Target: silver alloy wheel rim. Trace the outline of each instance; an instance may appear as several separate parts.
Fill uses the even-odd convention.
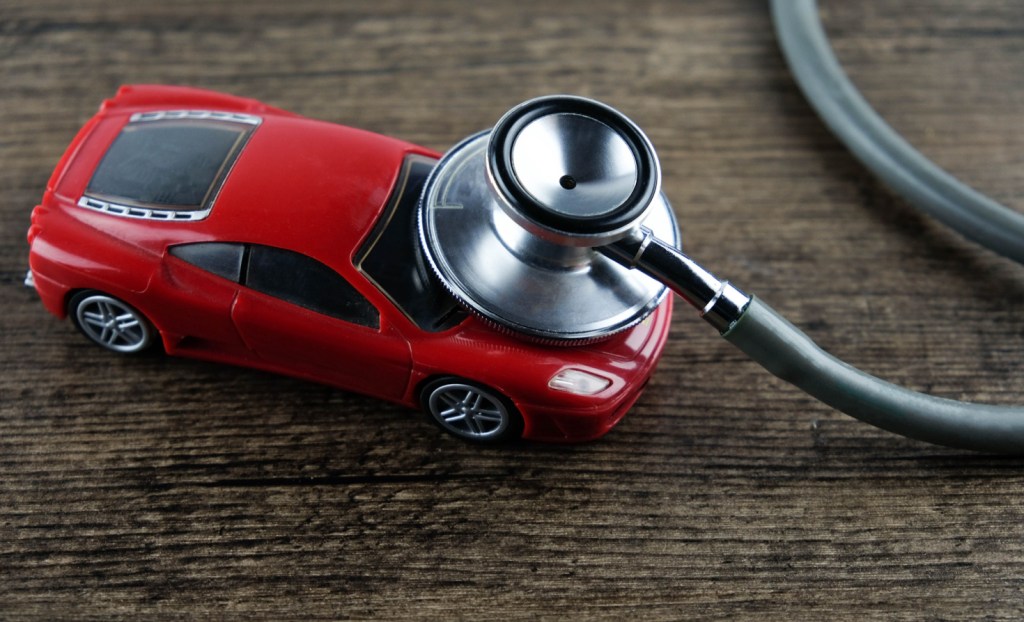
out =
[[[152,336],[148,325],[138,312],[119,300],[102,294],[89,295],[76,305],[75,314],[78,325],[84,334],[94,342],[110,350],[120,353],[134,353],[145,349],[150,343]]]
[[[446,383],[432,390],[428,398],[427,406],[431,414],[444,429],[460,437],[477,440],[489,440],[499,438],[508,429],[511,417],[508,409],[500,398],[480,387],[459,383]]]

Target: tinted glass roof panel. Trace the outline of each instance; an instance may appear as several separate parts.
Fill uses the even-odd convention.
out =
[[[133,204],[191,210],[205,207],[212,199],[238,154],[252,126],[227,122],[184,120],[129,123],[120,133],[97,168],[86,191],[88,195],[113,198]]]

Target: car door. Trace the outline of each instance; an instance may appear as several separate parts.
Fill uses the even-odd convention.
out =
[[[197,355],[201,352],[248,358],[251,354],[243,342],[231,318],[231,309],[237,293],[245,247],[240,243],[201,242],[176,245],[169,247],[163,259],[160,277],[151,281],[150,298],[159,301],[163,331],[178,338],[172,341],[171,353],[190,351]]]
[[[232,310],[232,318],[246,344],[261,357],[291,373],[380,397],[399,399],[404,395],[411,371],[411,357],[408,343],[381,316],[378,310],[341,276],[322,263],[302,254],[268,246],[250,245],[240,289]]]

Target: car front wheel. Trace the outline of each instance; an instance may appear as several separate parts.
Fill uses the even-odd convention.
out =
[[[125,302],[111,296],[95,291],[85,291],[74,295],[69,304],[69,313],[77,329],[93,342],[107,349],[118,353],[127,354],[142,352],[152,344],[155,331],[143,315]]]
[[[469,381],[453,378],[446,378],[429,383],[422,392],[422,403],[425,409],[442,429],[458,437],[476,442],[495,443],[518,438],[522,432],[522,418],[508,399],[491,389]]]

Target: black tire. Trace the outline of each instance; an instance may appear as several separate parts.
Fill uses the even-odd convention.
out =
[[[156,330],[143,314],[130,305],[114,297],[95,290],[80,291],[72,297],[68,305],[68,313],[74,325],[87,339],[108,350],[121,354],[135,354],[144,352],[152,347],[157,335]]]
[[[426,385],[421,392],[421,406],[435,423],[448,433],[460,438],[480,443],[495,444],[520,438],[523,430],[523,421],[521,415],[509,399],[492,389],[478,383],[454,377],[435,379]]]

